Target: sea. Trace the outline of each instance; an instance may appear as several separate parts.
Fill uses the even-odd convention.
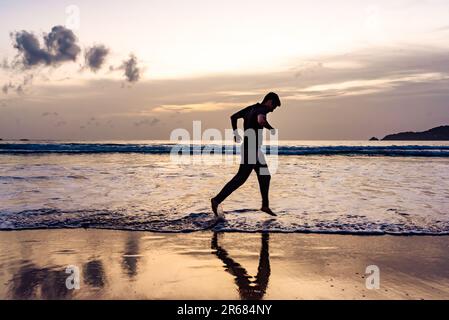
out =
[[[239,163],[239,147],[230,142],[210,143],[193,142],[180,144],[167,141],[0,141],[0,230],[87,228],[165,232],[192,232],[210,229],[221,232],[333,233],[363,235],[449,235],[449,142],[408,141],[283,141],[264,147],[272,174],[270,190],[270,207],[279,216],[273,217],[259,211],[261,200],[257,178],[254,172],[244,185],[222,203],[225,219],[217,222],[210,208],[210,200],[237,171]]]

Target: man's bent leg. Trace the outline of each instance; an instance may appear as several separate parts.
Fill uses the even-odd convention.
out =
[[[248,178],[254,166],[252,165],[245,164],[241,164],[237,173],[223,188],[219,194],[214,198],[213,199],[214,201],[217,205],[224,201],[224,200],[244,183]]]

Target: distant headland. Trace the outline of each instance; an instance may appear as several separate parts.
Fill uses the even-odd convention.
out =
[[[404,141],[408,140],[421,141],[441,141],[445,140],[449,141],[449,125],[445,125],[447,126],[442,126],[436,127],[426,131],[420,132],[404,132],[393,134],[388,135],[381,139],[383,141],[395,141],[393,140],[399,141],[403,140]],[[372,141],[377,141],[377,138],[374,137],[369,140]]]

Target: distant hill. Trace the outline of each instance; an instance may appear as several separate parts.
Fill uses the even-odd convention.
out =
[[[449,140],[449,126],[445,125],[447,126],[442,126],[438,127],[422,132],[403,132],[395,134],[391,134],[386,136],[382,139],[383,141],[400,140],[441,140]]]

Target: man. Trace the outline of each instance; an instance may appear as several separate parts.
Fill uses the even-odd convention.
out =
[[[262,102],[248,107],[239,111],[231,116],[231,121],[234,132],[234,139],[237,144],[242,140],[237,131],[237,120],[243,117],[245,134],[243,144],[241,151],[241,163],[237,173],[224,187],[218,195],[211,199],[211,204],[213,212],[217,216],[217,208],[230,194],[243,185],[253,170],[256,172],[262,197],[262,211],[271,215],[276,216],[269,207],[269,188],[271,177],[263,154],[260,149],[262,144],[262,132],[263,128],[275,130],[268,122],[266,116],[269,113],[274,111],[281,103],[278,95],[270,91],[265,97]]]

